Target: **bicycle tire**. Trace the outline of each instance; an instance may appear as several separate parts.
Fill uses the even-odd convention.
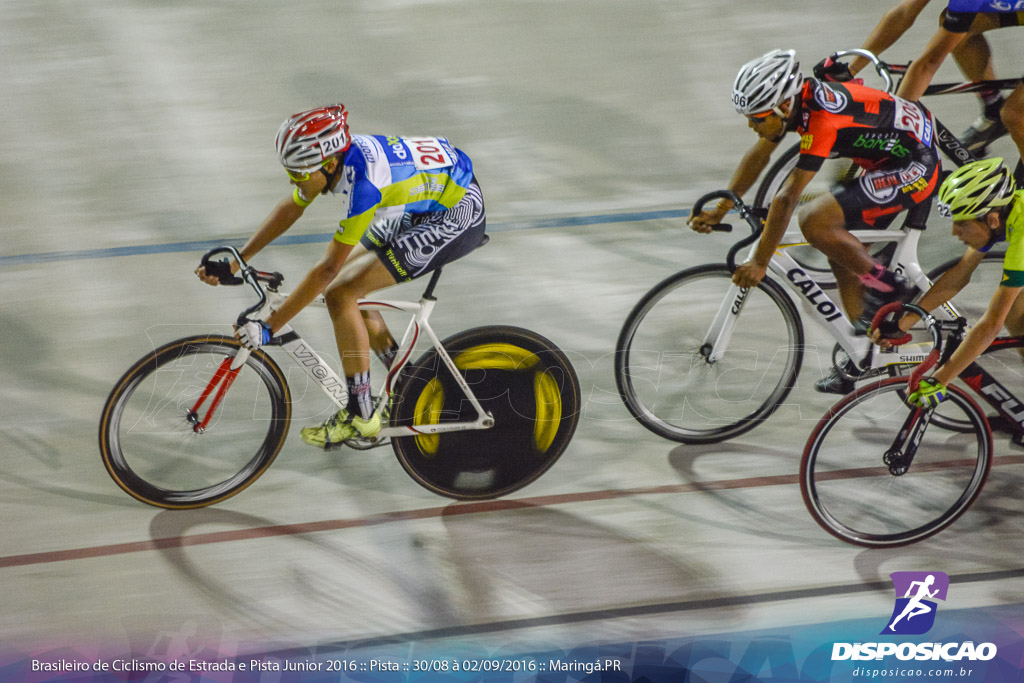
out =
[[[186,415],[224,358],[233,358],[241,346],[235,338],[218,335],[200,335],[171,342],[142,357],[118,380],[105,403],[100,421],[99,446],[105,468],[119,487],[137,500],[165,509],[190,509],[218,503],[242,491],[266,471],[282,447],[290,424],[291,400],[285,377],[278,365],[261,350],[250,354],[231,388],[222,399],[210,424],[198,434]],[[252,427],[264,423],[266,432]]]
[[[628,315],[617,340],[614,364],[618,392],[631,415],[647,429],[665,439],[688,444],[716,443],[741,435],[767,419],[781,404],[794,386],[803,359],[804,335],[799,313],[780,285],[767,276],[755,289],[748,290],[741,303],[726,264],[710,264],[683,270],[663,280],[644,295]],[[733,307],[742,305],[725,359],[710,360],[714,350],[705,339],[712,322],[698,321],[698,315],[713,320],[727,305]],[[739,378],[740,388],[723,381],[729,372],[751,369],[723,364],[723,360],[739,363],[754,363],[752,372]],[[782,365],[765,381],[779,353],[784,354]],[[668,377],[677,367],[679,377]],[[770,335],[785,331],[774,341]],[[744,395],[750,385],[755,386],[749,395]]]
[[[968,435],[929,425],[920,436],[915,457],[905,474],[893,474],[884,460],[909,411],[901,396],[906,387],[905,378],[887,378],[866,385],[840,400],[820,419],[808,440],[800,464],[800,484],[804,502],[813,519],[828,533],[848,543],[869,548],[896,547],[918,542],[942,531],[959,518],[977,498],[987,478],[992,462],[991,430],[983,412],[966,392],[955,386],[948,387],[947,399],[936,408],[936,413],[953,414],[960,420],[969,420],[975,429]]]
[[[486,429],[393,437],[392,448],[405,471],[419,484],[434,493],[458,500],[485,500],[507,495],[535,481],[555,463],[567,447],[577,427],[581,406],[579,378],[566,355],[546,337],[522,328],[507,326],[485,326],[461,332],[441,342],[486,412],[494,417],[494,426]],[[404,370],[393,398],[391,425],[406,426],[413,434],[417,425],[474,420],[477,414],[436,352],[433,348]]]

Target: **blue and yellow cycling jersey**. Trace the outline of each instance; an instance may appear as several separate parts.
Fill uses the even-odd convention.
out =
[[[1024,190],[1019,190],[1014,194],[1013,207],[1007,219],[1006,230],[1007,250],[1004,259],[1003,276],[999,286],[1014,287],[1024,287]]]
[[[344,244],[356,245],[374,218],[390,218],[409,213],[413,214],[446,211],[461,200],[473,178],[473,163],[466,154],[451,145],[446,138],[428,137],[366,136],[353,136],[351,146],[344,156],[342,175],[332,193],[346,198],[348,206],[334,239]]]

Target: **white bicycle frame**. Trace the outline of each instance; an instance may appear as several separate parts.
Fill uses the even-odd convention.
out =
[[[484,410],[429,323],[429,318],[437,301],[432,296],[425,294],[418,302],[376,299],[359,300],[358,305],[362,310],[397,311],[408,313],[411,317],[396,354],[396,361],[389,370],[375,407],[375,414],[381,414],[388,405],[394,388],[394,381],[408,362],[421,334],[425,335],[476,412],[477,420],[410,426],[386,426],[369,441],[377,442],[389,437],[436,434],[489,428],[494,426],[493,416]],[[339,409],[345,408],[347,401],[347,384],[290,325],[286,324],[276,333],[274,346],[280,346],[324,392]],[[267,303],[262,310],[270,310],[285,300],[288,293],[267,291]],[[231,369],[240,368],[251,352],[243,347],[237,353]],[[324,296],[319,296],[310,305],[326,307]],[[434,288],[428,285],[428,292]]]
[[[807,271],[786,250],[793,247],[809,245],[798,230],[787,230],[769,265],[769,270],[809,315],[827,330],[847,355],[862,369],[878,369],[897,364],[918,363],[923,361],[932,347],[932,342],[914,343],[883,350],[875,346],[864,336],[855,336],[853,325],[844,315],[839,304],[831,298],[826,290],[835,288],[835,279],[831,271]],[[859,230],[850,232],[865,244],[892,242],[897,244],[889,268],[903,275],[923,293],[932,284],[920,266],[916,251],[922,230],[905,227],[896,230]],[[746,300],[748,289],[730,285],[722,304],[704,340],[713,350],[708,360],[713,362],[725,355],[735,324]],[[951,303],[945,303],[933,313],[937,319],[954,320],[961,315]],[[758,245],[756,241],[749,249],[746,260],[751,259]]]

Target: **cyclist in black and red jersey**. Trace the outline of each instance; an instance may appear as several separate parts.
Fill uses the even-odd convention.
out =
[[[938,183],[940,162],[935,144],[933,116],[925,107],[861,85],[820,82],[803,78],[794,52],[775,50],[743,66],[733,84],[734,108],[746,117],[759,140],[743,158],[728,187],[741,197],[753,184],[788,131],[801,134],[801,154],[796,167],[771,203],[764,231],[753,258],[736,269],[732,280],[741,287],[754,287],[761,281],[805,188],[828,157],[848,157],[866,170],[859,178],[839,182],[830,193],[815,198],[800,212],[799,225],[807,241],[829,258],[846,312],[859,331],[866,332],[879,306],[906,296],[906,281],[873,259],[863,244],[847,231],[851,228],[876,226],[877,222],[930,199]],[[699,232],[709,232],[733,205],[724,199],[717,206],[689,219],[690,227]],[[851,382],[835,369],[815,386],[820,392],[845,393],[852,389]],[[849,360],[844,372],[855,376],[858,370]]]

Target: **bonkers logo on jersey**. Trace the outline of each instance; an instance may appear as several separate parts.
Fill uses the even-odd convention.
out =
[[[814,98],[822,109],[831,113],[837,113],[843,110],[847,104],[847,96],[843,93],[832,89],[819,82],[815,88]]]
[[[890,575],[894,585],[896,596],[894,609],[886,627],[879,633],[884,634],[921,635],[930,630],[934,623],[937,607],[935,600],[946,600],[949,584],[949,577],[943,572],[895,572]]]

